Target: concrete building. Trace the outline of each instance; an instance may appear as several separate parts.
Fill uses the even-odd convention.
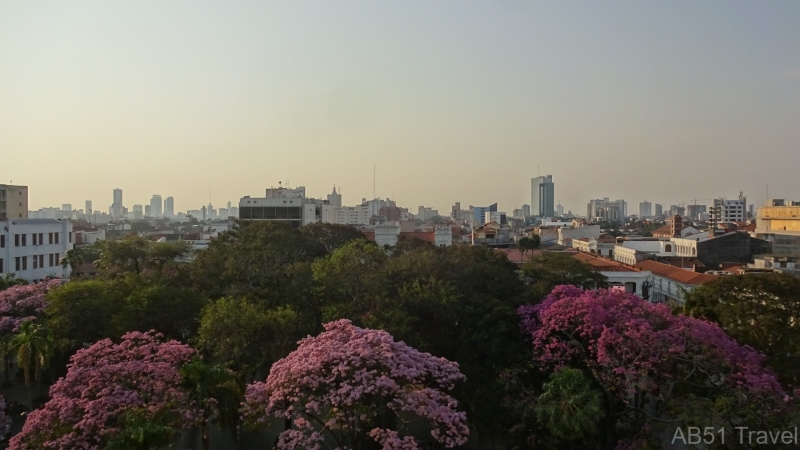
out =
[[[342,197],[340,193],[338,193],[334,185],[332,194],[328,194],[327,199],[329,205],[336,207],[341,207],[342,205]]]
[[[761,239],[753,238],[746,232],[735,231],[711,237],[707,233],[703,233],[682,238],[672,238],[671,240],[676,246],[676,256],[686,258],[696,258],[709,267],[718,266],[724,263],[748,263],[752,261],[754,255],[772,253],[771,245],[769,241]]]
[[[169,195],[164,202],[164,214],[166,217],[170,217],[170,218],[175,216],[174,201],[174,197],[170,196]]]
[[[769,271],[788,274],[796,276],[800,276],[800,257],[776,255],[756,255],[753,262],[747,265],[748,269],[755,269],[761,271]]]
[[[294,189],[280,187],[267,189],[265,198],[253,198],[246,196],[239,200],[239,218],[243,220],[266,220],[284,222],[294,227],[298,227],[320,221],[321,209],[314,200],[305,198],[305,188],[301,186]],[[203,207],[206,217],[207,209]]]
[[[527,204],[523,204],[521,210],[522,208],[522,211],[523,217],[527,217],[531,216],[531,206]]]
[[[655,218],[663,218],[663,208],[661,204],[657,204],[657,202],[654,206],[655,212],[654,210],[654,214]]]
[[[163,203],[161,195],[152,195],[150,202],[150,212],[149,216],[154,217],[161,217],[163,214]]]
[[[24,186],[0,184],[0,220],[11,218],[28,218],[28,187]]]
[[[582,252],[606,257],[613,260],[615,255],[616,240],[615,238],[607,237],[593,237],[591,238],[584,238],[572,239],[572,248]]]
[[[492,205],[484,207],[480,207],[470,206],[472,213],[472,222],[475,226],[482,225],[486,223],[485,218],[485,212],[497,212],[497,203],[492,204]]]
[[[365,206],[356,206],[352,207],[328,205],[321,205],[321,222],[326,223],[344,225],[369,225],[371,217],[369,207]]]
[[[555,215],[554,188],[554,184],[551,175],[535,177],[531,179],[531,214],[540,217],[548,217]]]
[[[111,208],[110,214],[114,220],[118,220],[123,218],[123,193],[122,189],[117,188],[113,190],[113,202]]]
[[[573,221],[571,227],[562,227],[558,229],[558,244],[561,245],[571,247],[571,241],[574,239],[589,238],[595,238],[600,236],[602,232],[599,225],[590,225],[577,221]]]
[[[455,222],[459,222],[462,220],[461,215],[461,206],[460,202],[455,202],[455,203],[451,208],[450,218]]]
[[[642,261],[655,258],[667,258],[676,256],[676,245],[669,240],[654,238],[644,238],[642,239],[627,239],[618,241],[614,249],[614,259],[622,263],[630,265],[634,265]]]
[[[67,251],[73,248],[74,239],[71,222],[52,219],[22,219],[5,219],[0,222],[0,274],[12,273],[15,277],[30,281],[40,280],[49,277],[56,277],[69,278],[70,269],[62,267],[60,261]]]
[[[418,209],[417,219],[422,221],[426,221],[430,220],[434,217],[439,216],[438,210],[433,209],[430,207],[419,206]]]
[[[381,208],[388,207],[397,207],[396,202],[390,199],[383,199],[377,198],[370,200],[365,199],[367,198],[362,198],[362,202],[361,206],[366,206],[369,208],[370,216],[379,216]]]
[[[93,214],[92,201],[90,200],[86,200],[85,203],[85,210],[84,214],[87,216],[91,216]]]
[[[709,221],[716,224],[721,223],[727,223],[742,222],[747,220],[747,204],[746,199],[741,192],[739,198],[734,200],[728,200],[724,198],[714,199],[713,204],[709,208]]]
[[[756,229],[755,233],[757,238],[767,240],[772,243],[772,254],[788,256],[800,256],[800,201],[789,201],[782,199],[772,199],[767,201],[765,206],[757,209]]]
[[[646,200],[639,203],[639,219],[647,219],[652,218],[652,203]]]
[[[594,272],[600,273],[608,279],[610,289],[618,289],[626,292],[633,293],[642,298],[646,295],[646,282],[650,276],[649,272],[630,267],[610,259],[589,253],[579,252],[573,254],[574,258],[590,266]]]
[[[559,203],[555,208],[555,215],[558,217],[563,217],[564,215],[564,207]]]
[[[695,227],[684,224],[683,219],[680,215],[676,215],[671,218],[669,223],[653,231],[653,237],[660,238],[686,237],[701,234],[701,232]]]
[[[700,286],[717,280],[719,276],[703,274],[650,260],[636,263],[636,268],[649,273],[647,298],[654,303],[664,303],[683,306],[686,293],[690,292]]]
[[[708,219],[707,210],[707,205],[687,205],[687,216],[690,220],[697,221],[704,221]]]
[[[507,214],[504,212],[486,212],[484,215],[484,223],[495,222],[501,225],[507,225]]]
[[[608,197],[603,199],[590,200],[587,206],[587,220],[608,221],[612,221],[623,222],[627,216],[627,203],[623,200],[610,201]]]

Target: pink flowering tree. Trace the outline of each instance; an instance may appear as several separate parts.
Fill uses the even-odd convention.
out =
[[[448,448],[464,444],[469,434],[465,413],[457,411],[457,401],[445,392],[464,379],[456,363],[418,351],[401,342],[395,342],[388,332],[355,327],[348,319],[325,324],[325,331],[316,337],[308,337],[300,341],[298,349],[274,364],[266,381],[249,385],[246,390],[243,411],[245,419],[252,425],[265,425],[270,419],[285,419],[293,425],[279,436],[278,448],[318,450],[325,447],[360,449],[378,447],[385,449],[418,449],[419,443],[408,426],[414,421],[423,422],[434,440]]]
[[[144,423],[155,424],[164,429],[188,429],[198,424],[201,412],[182,386],[181,367],[195,355],[195,351],[188,346],[175,341],[162,342],[161,336],[153,332],[144,333],[134,332],[124,335],[120,344],[105,340],[77,352],[71,359],[67,374],[50,388],[51,399],[40,409],[30,413],[21,433],[11,439],[9,448],[13,450],[54,449],[101,449],[128,430],[125,425]]]
[[[33,284],[12,286],[7,289],[0,291],[0,336],[9,334],[16,331],[21,323],[26,319],[34,319],[41,313],[48,304],[45,298],[45,294],[52,289],[62,284],[64,280],[58,279],[52,279]]]
[[[519,311],[523,318],[523,328],[532,338],[535,362],[543,369],[576,368],[581,370],[602,398],[604,413],[600,429],[606,430],[605,443],[643,442],[664,431],[671,436],[677,427],[696,426],[726,427],[730,436],[736,426],[749,426],[753,429],[768,429],[781,421],[792,405],[774,374],[764,366],[765,357],[749,347],[739,345],[714,324],[682,315],[674,316],[667,306],[651,304],[624,292],[599,289],[585,291],[572,286],[558,286],[541,304],[521,307]]]

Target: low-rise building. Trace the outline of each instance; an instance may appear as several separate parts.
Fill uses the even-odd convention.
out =
[[[74,239],[71,221],[61,221],[54,219],[6,219],[0,221],[0,274],[12,273],[14,277],[30,281],[40,280],[49,277],[56,277],[69,278],[70,268],[64,268],[61,264],[61,259],[67,252],[73,248]]]
[[[571,240],[585,238],[594,238],[599,237],[602,233],[601,229],[599,225],[588,225],[583,222],[575,220],[569,227],[562,227],[558,229],[558,244],[567,246],[571,244]]]
[[[772,253],[777,255],[800,256],[800,201],[789,201],[781,199],[772,199],[767,201],[766,206],[757,209],[757,217],[755,234],[757,238],[768,240],[772,243]]]
[[[718,266],[724,263],[750,263],[754,255],[771,253],[771,245],[769,241],[761,239],[753,238],[746,232],[735,231],[712,237],[705,233],[688,236],[684,238],[672,238],[672,242],[676,245],[676,256],[684,258],[698,258],[705,266]]]
[[[791,256],[779,255],[758,255],[754,257],[754,262],[747,264],[747,269],[754,269],[800,276],[800,258]]]
[[[683,306],[685,299],[685,295],[700,286],[718,280],[718,276],[704,274],[649,260],[637,263],[635,267],[649,274],[647,288],[648,300],[655,303],[665,303]]]
[[[369,225],[371,217],[369,206],[352,206],[354,207],[345,206],[321,205],[321,222],[326,223],[344,225]],[[385,211],[390,207],[385,207],[381,209]],[[390,221],[394,220],[386,219]]]
[[[594,254],[582,252],[576,252],[571,255],[578,260],[590,266],[592,270],[606,277],[611,288],[617,288],[626,292],[633,293],[643,298],[646,292],[643,290],[650,274],[634,267],[628,266],[608,258],[602,257]]]

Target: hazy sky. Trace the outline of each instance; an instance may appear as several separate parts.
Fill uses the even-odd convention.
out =
[[[305,186],[310,196],[323,196],[341,185],[345,205],[372,196],[373,164],[377,166],[377,193],[414,210],[423,203],[447,213],[452,203],[483,205],[497,201],[507,213],[530,200],[530,178],[539,172],[553,174],[557,201],[582,214],[588,198],[624,197],[633,213],[642,199],[668,204],[721,196],[736,197],[740,190],[761,204],[768,183],[771,197],[800,198],[800,1],[632,1],[628,2],[456,1],[215,1],[47,2],[11,0],[0,2],[0,183],[29,184],[31,209],[68,203],[79,209],[88,198],[102,211],[112,202],[112,188],[123,188],[126,206],[146,202],[152,194],[175,197],[177,210],[193,209],[210,200],[216,205],[245,195],[262,196],[264,188],[282,181]]]

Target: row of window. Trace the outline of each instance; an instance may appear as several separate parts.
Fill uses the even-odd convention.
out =
[[[31,241],[33,246],[41,245],[45,245],[45,233],[31,233]],[[28,238],[28,234],[14,234],[14,246],[18,247],[23,246],[27,246]],[[47,234],[47,244],[60,244],[60,232],[52,232]],[[5,248],[6,244],[6,235],[0,235],[0,248]],[[72,232],[68,232],[68,241],[72,243]]]
[[[14,257],[14,263],[15,271],[21,271],[28,270],[29,257],[31,260],[31,269],[38,269],[48,267],[54,267],[60,265],[60,253],[53,253],[55,254]],[[6,269],[4,264],[4,260],[0,258],[0,273],[5,273]],[[45,260],[45,256],[47,256],[47,260]],[[44,266],[46,262],[48,265]]]

